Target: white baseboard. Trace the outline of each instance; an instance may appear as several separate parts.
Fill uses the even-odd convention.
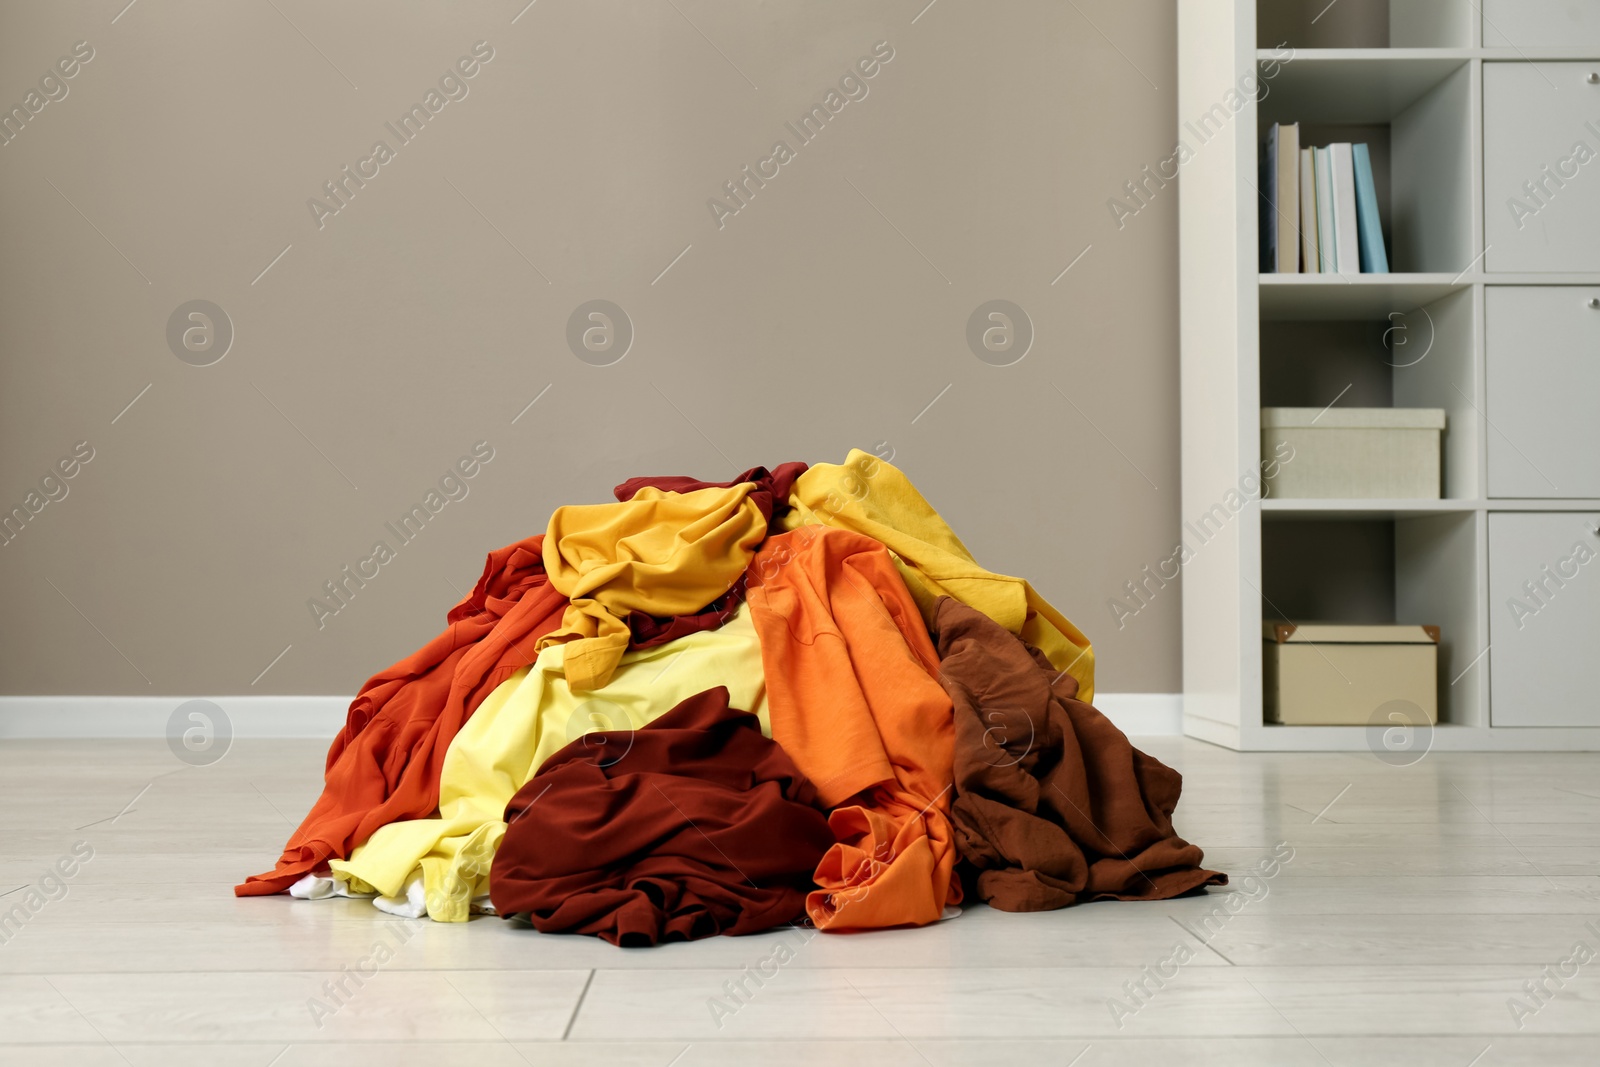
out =
[[[193,697],[57,696],[0,696],[0,739],[45,738],[72,739],[165,739],[175,711]],[[351,698],[346,696],[219,696],[202,698],[222,708],[235,739],[302,738],[331,739],[343,725]],[[190,724],[186,715],[179,717],[175,733],[180,736]]]
[[[48,738],[65,739],[157,739],[166,737],[175,712],[190,697],[58,696],[0,696],[0,739]],[[232,696],[204,698],[223,709],[235,739],[302,738],[330,740],[344,723],[350,696]],[[1182,694],[1140,693],[1098,693],[1094,704],[1128,735],[1182,735]],[[189,725],[186,717],[178,718],[177,733]]]
[[[1126,734],[1132,737],[1143,736],[1183,736],[1183,695],[1179,693],[1097,693],[1093,705]]]

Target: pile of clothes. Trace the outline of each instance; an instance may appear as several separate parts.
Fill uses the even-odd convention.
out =
[[[523,918],[541,931],[587,933],[624,946],[751,932],[800,921],[830,931],[927,924],[970,897],[1009,911],[1046,910],[1095,899],[1160,899],[1227,882],[1172,827],[1181,776],[1141,751],[1092,705],[1094,660],[1089,640],[1024,581],[985,570],[899,469],[853,450],[843,465],[757,467],[728,482],[642,477],[615,487],[616,503],[559,507],[544,533],[491,553],[473,592],[448,613],[448,628],[428,645],[366,682],[328,753],[324,791],[270,872],[246,879],[238,895],[363,896],[388,913],[460,922],[476,912]]]

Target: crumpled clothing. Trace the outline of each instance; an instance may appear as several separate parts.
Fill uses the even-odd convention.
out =
[[[757,718],[730,706],[728,689],[717,687],[687,699],[631,737],[616,736],[607,747],[629,747],[618,761],[595,760],[591,749],[576,743],[557,752],[512,800],[505,811],[506,833],[493,863],[489,886],[493,904],[501,915],[523,914],[541,932],[590,934],[624,946],[754,933],[802,918],[812,871],[834,840],[825,816],[815,805],[816,791],[777,744],[762,735]]]
[[[815,870],[816,890],[808,896],[807,912],[818,929],[831,930],[929,923],[938,920],[945,905],[960,903],[961,887],[952,876],[956,855],[950,818],[954,732],[950,699],[937,681],[938,659],[914,601],[882,544],[850,531],[808,526],[767,539],[749,571],[749,607],[761,639],[774,737],[816,787],[837,841]]]
[[[574,690],[596,690],[605,687],[629,643],[631,632],[625,620],[633,611],[662,617],[698,612],[733,587],[766,534],[767,522],[751,497],[752,483],[740,483],[730,487],[706,489],[681,494],[645,487],[626,503],[561,507],[552,515],[544,544],[544,561],[552,586],[571,599],[558,629],[539,640],[540,651],[556,644],[566,644],[565,679]]]
[[[347,881],[332,877],[330,873],[308,874],[289,887],[288,894],[295,899],[318,900],[341,898],[368,900],[379,910],[397,917],[417,919],[426,916],[423,878],[420,869],[405,884],[397,896],[385,897],[372,890],[358,891]],[[472,900],[470,909],[472,914],[496,914],[487,894]]]
[[[785,529],[816,523],[856,531],[884,543],[893,555],[929,630],[934,626],[934,606],[939,596],[950,596],[975,608],[1043,652],[1053,665],[1077,678],[1084,701],[1093,700],[1094,656],[1089,639],[1022,579],[986,571],[934,509],[897,467],[855,448],[842,465],[814,464],[797,479],[790,499],[794,510],[782,521]]]
[[[657,617],[637,612],[629,614],[626,620],[630,631],[629,648],[634,650],[656,646],[699,632],[719,628],[732,618],[746,598],[746,580],[742,574],[730,590],[696,613],[669,617]]]
[[[789,499],[795,480],[808,469],[805,462],[792,461],[780,465],[772,472],[763,466],[753,467],[729,482],[707,482],[684,476],[661,476],[632,478],[616,486],[613,493],[618,501],[629,501],[642,489],[648,487],[670,492],[684,493],[706,488],[731,488],[742,483],[753,484],[750,496],[770,525],[790,511]]]
[[[630,479],[614,488],[618,501],[629,501],[640,490],[647,487],[682,493],[704,488],[728,488],[746,482],[755,485],[749,496],[767,519],[770,531],[774,519],[784,517],[789,511],[788,498],[795,479],[807,468],[804,462],[788,462],[771,472],[764,467],[751,468],[733,481],[720,483],[700,481],[686,476],[642,477]],[[667,642],[689,634],[723,625],[745,598],[745,578],[741,576],[734,587],[697,613],[667,617],[659,617],[637,612],[629,614],[626,620],[630,630],[629,649],[640,649]]]
[[[1096,899],[1147,900],[1170,898],[1203,886],[1227,884],[1227,875],[1202,868],[1203,850],[1178,836],[1171,821],[1183,787],[1180,773],[1139,750],[1101,712],[1076,697],[1077,681],[980,612],[946,596],[937,601],[935,639],[940,657],[940,680],[954,703],[955,730],[953,819],[962,860],[976,870],[976,895],[1006,912],[1047,910]]]
[[[626,758],[607,743],[616,732],[638,731],[689,697],[719,685],[727,686],[738,706],[749,709],[769,730],[762,656],[756,631],[745,608],[718,630],[694,634],[673,643],[626,654],[603,694],[576,693],[563,675],[563,660],[571,645],[555,645],[541,652],[534,666],[519,672],[497,689],[456,737],[445,758],[439,786],[438,814],[383,826],[347,859],[329,861],[334,877],[348,881],[356,892],[374,890],[387,897],[401,896],[408,879],[421,867],[427,915],[438,921],[466,921],[472,900],[489,892],[488,876],[506,827],[501,817],[509,801],[551,756],[578,739],[603,761]]]
[[[438,804],[440,772],[451,740],[484,700],[512,673],[535,662],[537,640],[557,627],[568,605],[565,597],[548,581],[542,555],[544,535],[537,535],[490,553],[474,591],[447,613],[448,628],[423,648],[369,679],[350,706],[346,724],[328,749],[324,791],[291,838],[273,871],[251,877],[234,889],[238,896],[279,893],[332,859],[346,857],[384,824],[430,815]]]

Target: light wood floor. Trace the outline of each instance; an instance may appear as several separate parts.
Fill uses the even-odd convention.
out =
[[[1433,754],[1410,768],[1389,767],[1364,754],[1242,755],[1179,739],[1147,739],[1145,746],[1186,774],[1178,827],[1236,880],[1229,890],[1166,903],[1102,903],[1041,915],[1006,915],[980,907],[932,928],[842,936],[790,932],[623,951],[589,938],[547,936],[494,918],[454,926],[387,919],[364,902],[233,898],[230,885],[268,865],[317,792],[323,745],[311,742],[244,742],[211,767],[185,767],[159,742],[3,742],[0,755],[0,913],[29,897],[51,865],[86,841],[94,857],[0,945],[0,1062],[24,1064],[407,1065],[621,1064],[660,1067],[712,1064],[1051,1065],[1224,1064],[1450,1067],[1600,1063],[1600,754]],[[772,958],[780,941],[792,952],[740,1004],[723,987]],[[361,969],[376,972],[335,1001],[323,985]],[[1245,878],[1278,849],[1293,856],[1270,877]],[[1567,964],[1581,941],[1597,958]],[[1547,994],[1536,1001],[1524,985],[1543,982]],[[378,943],[393,956],[370,967]]]

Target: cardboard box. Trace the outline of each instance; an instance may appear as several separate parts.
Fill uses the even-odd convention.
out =
[[[1267,408],[1261,411],[1261,456],[1278,456],[1284,442],[1293,448],[1292,459],[1279,462],[1275,475],[1267,480],[1267,496],[1286,498],[1355,499],[1438,499],[1441,495],[1441,440],[1447,417],[1443,409],[1382,408]]]
[[[1266,622],[1264,628],[1265,721],[1296,725],[1369,725],[1380,708],[1392,701],[1405,701],[1416,706],[1430,724],[1438,721],[1437,655],[1440,629],[1436,626]]]

